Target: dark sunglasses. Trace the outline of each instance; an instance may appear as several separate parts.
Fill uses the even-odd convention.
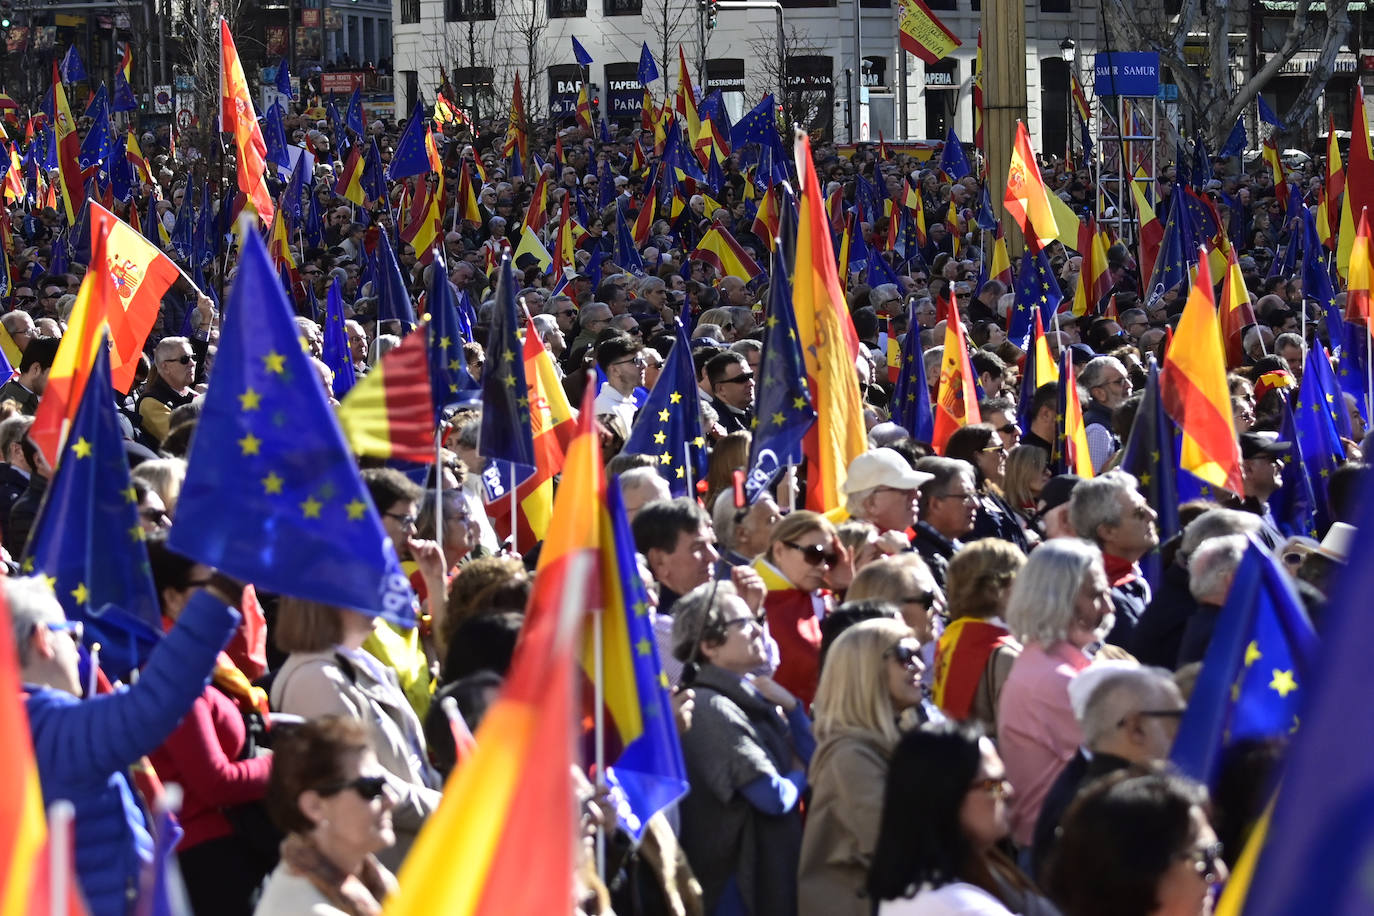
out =
[[[1009,435],[1019,432],[1018,424],[1010,422],[1002,426],[996,428],[996,432]]]
[[[936,599],[936,593],[933,591],[927,591],[917,594],[904,596],[900,599],[902,603],[913,603],[922,605],[924,608],[929,609],[934,606]]]
[[[839,561],[839,556],[836,552],[828,550],[825,545],[816,545],[804,546],[788,541],[782,541],[784,545],[799,552],[806,563],[813,566],[820,566],[823,562],[834,567]]]
[[[913,662],[920,660],[919,649],[900,643],[891,647],[884,652],[884,658],[890,658],[895,660],[904,667],[913,667]]]
[[[387,781],[386,776],[361,776],[347,782],[335,784],[318,789],[319,794],[327,797],[338,794],[346,789],[352,789],[362,798],[367,801],[373,801],[382,796],[387,790]]]
[[[169,363],[178,363],[185,365],[192,363],[194,360],[194,356],[184,354],[179,357],[162,360],[162,362]]]
[[[37,297],[33,296],[20,296],[16,297],[16,302],[32,302],[37,301]]]
[[[755,374],[747,371],[737,376],[729,378],[724,378],[719,381],[720,384],[741,384],[753,380]]]

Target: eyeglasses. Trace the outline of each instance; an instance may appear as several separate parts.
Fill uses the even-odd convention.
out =
[[[610,364],[610,366],[618,366],[632,363],[640,367],[647,367],[648,363],[648,359],[641,354],[629,359],[623,359]]]
[[[579,310],[575,308],[569,308],[559,311],[557,314],[561,316],[576,316],[579,312]]]
[[[1099,385],[1093,386],[1094,389],[1099,388],[1113,386],[1126,386],[1130,384],[1129,380],[1125,376],[1100,383]]]
[[[1219,841],[1202,848],[1191,850],[1181,854],[1178,858],[1189,861],[1200,876],[1205,880],[1209,882],[1215,881],[1217,876],[1217,864],[1223,855],[1223,844]]]
[[[376,800],[388,791],[388,785],[386,776],[361,776],[347,782],[335,784],[317,789],[318,793],[324,796],[332,796],[348,789],[355,791],[360,797],[369,802]]]
[[[746,616],[724,621],[723,627],[727,629],[737,626],[742,629],[746,629],[751,624],[761,629],[765,628],[766,620],[766,612],[755,616]]]
[[[37,297],[33,296],[17,296],[16,299],[17,302],[32,302],[37,301]]]
[[[824,563],[834,567],[839,561],[839,556],[836,552],[827,550],[825,545],[813,545],[803,546],[791,541],[781,541],[785,546],[798,551],[807,565],[818,566]]]
[[[749,382],[754,379],[754,373],[747,371],[736,376],[720,379],[716,384],[741,384]]]
[[[900,599],[901,603],[919,604],[928,609],[934,606],[937,596],[936,591],[929,590],[919,594],[904,596]]]
[[[997,798],[1004,798],[1009,795],[1011,786],[1009,781],[1005,777],[1001,778],[988,778],[976,781],[970,786],[969,791],[979,791],[988,793]]]
[[[1010,435],[1017,433],[1021,430],[1015,422],[1010,422],[1002,426],[996,428],[996,432],[1003,434]]]
[[[80,645],[83,643],[84,635],[84,626],[82,622],[64,620],[59,622],[51,622],[44,625],[47,630],[54,633],[65,632],[69,634],[75,644]]]
[[[889,648],[883,653],[883,657],[893,659],[904,667],[912,669],[917,667],[916,663],[920,661],[920,648],[900,643]]]
[[[983,447],[980,451],[984,453],[1001,453],[1005,455],[1006,451],[1005,447],[999,442],[995,443],[991,443]]]
[[[970,492],[968,493],[951,493],[941,494],[935,497],[938,499],[957,499],[966,504],[971,504],[978,501],[978,494]]]
[[[183,365],[186,365],[194,362],[194,357],[189,354],[184,354],[180,356],[162,360],[163,363],[179,363]]]
[[[383,513],[386,517],[391,518],[401,523],[402,526],[408,528],[415,526],[419,516],[412,514]]]

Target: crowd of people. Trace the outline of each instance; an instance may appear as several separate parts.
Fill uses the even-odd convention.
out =
[[[294,273],[283,271],[302,341],[333,398],[318,307],[335,288],[343,303],[353,371],[362,378],[402,339],[400,324],[379,313],[376,247],[390,237],[418,313],[440,267],[475,318],[465,369],[481,381],[498,265],[532,232],[552,251],[562,218],[585,219],[573,266],[561,277],[525,256],[515,265],[519,294],[574,406],[590,386],[608,474],[617,476],[651,603],[659,662],[671,688],[689,790],[631,843],[593,773],[577,775],[586,832],[611,838],[601,871],[589,849],[570,910],[654,914],[1024,914],[1206,914],[1268,798],[1286,739],[1237,743],[1210,789],[1170,768],[1170,748],[1242,559],[1253,542],[1278,556],[1317,627],[1335,572],[1350,558],[1367,407],[1347,395],[1351,436],[1324,487],[1327,530],[1284,531],[1271,507],[1291,444],[1278,435],[1303,374],[1337,348],[1327,312],[1304,298],[1300,269],[1269,270],[1294,231],[1267,167],[1240,171],[1224,159],[1199,187],[1219,204],[1255,314],[1228,378],[1244,486],[1171,506],[1180,529],[1162,540],[1146,482],[1118,468],[1152,365],[1162,362],[1188,290],[1152,298],[1126,239],[1108,249],[1111,291],[1082,315],[1061,311],[1043,337],[1052,358],[1067,352],[1072,375],[1039,387],[1021,385],[1026,352],[1007,334],[1021,295],[988,273],[993,234],[978,227],[979,180],[953,179],[913,153],[815,142],[813,153],[837,237],[862,178],[896,208],[917,193],[929,233],[920,251],[893,252],[885,219],[857,223],[896,281],[867,285],[863,271],[845,270],[848,316],[861,344],[857,368],[867,448],[846,467],[841,505],[807,506],[793,475],[781,475],[751,503],[738,482],[750,459],[771,278],[724,275],[691,251],[714,225],[766,268],[776,227],[760,217],[757,171],[743,148],[722,159],[720,186],[686,185],[635,248],[642,270],[624,270],[616,218],[633,223],[649,191],[637,159],[655,160],[652,130],[531,125],[530,159],[517,171],[502,148],[504,124],[438,125],[443,224],[431,251],[404,242],[406,183],[362,207],[343,198],[341,138],[321,108],[301,102],[283,118],[289,141],[315,158],[309,208],[321,217],[321,238],[289,235]],[[351,609],[255,591],[167,547],[181,488],[236,264],[230,231],[218,240],[224,254],[197,265],[159,241],[190,277],[167,294],[131,391],[115,391],[166,634],[131,687],[92,694],[80,622],[68,619],[44,578],[19,574],[53,469],[27,435],[84,274],[58,209],[12,205],[11,295],[0,321],[21,355],[0,394],[0,534],[14,564],[5,586],[44,799],[73,801],[78,885],[94,916],[133,913],[153,844],[144,769],[183,788],[177,855],[194,914],[376,913],[464,753],[455,721],[477,733],[517,650],[538,550],[516,553],[485,492],[480,403],[449,411],[438,465],[417,471],[363,459],[361,478],[422,601],[423,625],[408,631]],[[674,498],[656,457],[624,449],[675,343],[677,321],[687,326],[709,469],[690,496]],[[894,400],[889,344],[917,335],[931,403],[937,405],[947,328],[955,309],[967,333],[980,415],[939,444],[918,440]],[[149,132],[140,143],[157,185],[113,207],[123,217],[153,212],[170,235],[188,194],[217,209],[234,204],[234,160],[214,136],[176,149]],[[1093,476],[1062,473],[1061,395],[1072,384],[1081,403]],[[1092,173],[1051,160],[1041,170],[1049,189],[1083,215],[1096,205]],[[1069,304],[1084,258],[1056,241],[1047,256]],[[374,121],[359,138],[389,163],[405,124]],[[1294,165],[1288,185],[1318,193],[1320,161]],[[1161,164],[1152,192],[1162,212],[1175,172]],[[456,193],[472,181],[479,219],[471,221]]]

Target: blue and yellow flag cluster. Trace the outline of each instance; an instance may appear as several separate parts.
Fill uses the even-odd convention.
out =
[[[1159,390],[1159,365],[1150,357],[1149,370],[1142,400],[1137,410],[1120,464],[1121,469],[1137,477],[1139,493],[1157,513],[1156,523],[1161,544],[1167,542],[1180,532],[1177,486],[1177,461],[1173,428],[1165,412]],[[1163,570],[1159,548],[1157,547],[1140,560],[1145,579],[1156,589],[1161,583]]]
[[[460,317],[448,276],[445,258],[436,258],[431,266],[432,275],[427,297],[431,391],[437,418],[446,407],[476,393],[478,385],[468,372],[463,347],[465,341],[460,329]]]
[[[515,286],[509,257],[502,257],[486,353],[486,363],[482,376],[483,406],[478,451],[483,457],[532,468],[536,467],[527,382],[521,344],[517,334],[520,323],[515,301]]]
[[[170,548],[262,589],[374,615],[406,627],[415,626],[414,597],[395,550],[364,487],[341,430],[312,365],[300,346],[292,314],[260,237],[245,232],[243,252],[221,334],[215,374],[191,448],[188,473],[169,540]]]
[[[332,393],[336,399],[342,399],[356,382],[356,377],[351,350],[344,319],[343,301],[339,281],[335,277],[327,294],[324,320],[322,324],[322,360],[332,372]]]
[[[69,620],[85,622],[87,642],[102,643],[102,665],[112,676],[123,679],[143,661],[162,635],[160,602],[153,583],[122,436],[113,405],[108,346],[100,345],[85,391],[68,434],[65,449],[36,522],[22,569],[43,575],[52,586]]]
[[[1023,254],[1016,285],[1013,310],[1009,319],[1008,339],[1024,350],[1029,349],[1034,326],[1034,312],[1039,311],[1043,325],[1049,326],[1063,298],[1046,253],[1042,250],[1033,254],[1028,250]]]
[[[891,418],[918,442],[932,442],[934,437],[934,417],[931,406],[929,388],[920,341],[920,327],[912,309],[908,316],[908,330],[902,345],[898,374],[893,391],[891,407]]]
[[[763,494],[786,464],[800,464],[803,458],[802,441],[817,417],[805,379],[805,367],[791,301],[792,295],[783,251],[779,245],[772,255],[772,269],[765,322],[765,340],[759,368],[752,441],[745,487],[747,500],[752,503]]]
[[[676,339],[659,376],[636,420],[624,450],[627,454],[645,454],[656,458],[658,471],[667,481],[674,498],[693,494],[696,481],[704,478],[706,467],[706,448],[700,425],[698,395],[690,343],[684,326],[678,320]]]
[[[1288,736],[1297,732],[1304,688],[1318,668],[1318,639],[1286,572],[1260,543],[1252,539],[1235,576],[1173,746],[1171,760],[1185,774],[1214,786],[1225,750],[1238,741]]]

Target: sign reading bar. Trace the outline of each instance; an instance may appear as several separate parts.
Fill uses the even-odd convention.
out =
[[[570,118],[575,117],[578,96],[582,83],[583,69],[575,63],[549,66],[547,73],[549,85],[549,113],[552,118]]]
[[[1160,63],[1159,54],[1144,52],[1096,53],[1094,63],[1096,95],[1104,97],[1154,97],[1158,94]]]

